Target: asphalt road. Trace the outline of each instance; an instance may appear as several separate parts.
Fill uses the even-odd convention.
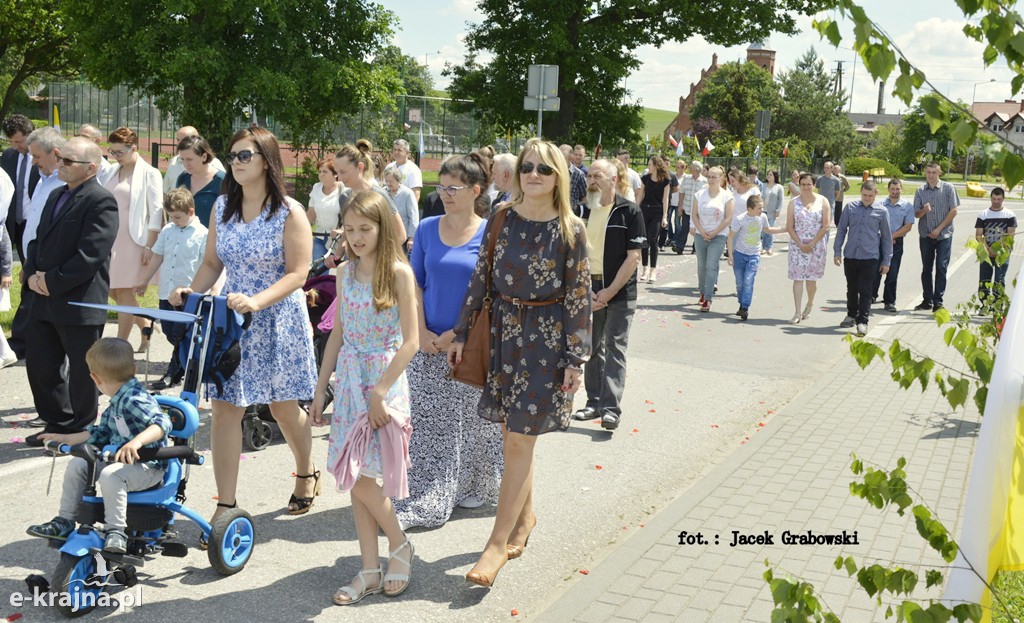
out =
[[[162,621],[214,618],[218,620],[502,621],[528,619],[561,593],[565,583],[605,557],[645,521],[763,427],[772,427],[772,416],[847,353],[838,324],[845,315],[845,282],[840,268],[828,263],[812,316],[798,327],[785,324],[793,311],[791,282],[786,278],[786,243],[761,263],[749,322],[736,319],[735,281],[726,262],[722,264],[719,295],[710,314],[698,312],[694,256],[662,254],[657,286],[642,285],[628,352],[629,367],[622,425],[613,435],[592,423],[575,423],[567,433],[546,435],[537,445],[535,497],[539,523],[524,557],[505,566],[492,590],[470,588],[463,580],[489,533],[494,508],[458,510],[445,528],[409,532],[417,553],[410,590],[396,600],[377,595],[349,608],[333,607],[329,596],[359,570],[359,557],[348,496],[335,491],[330,480],[309,514],[291,518],[284,510],[291,488],[292,459],[280,436],[267,450],[243,454],[238,500],[255,518],[258,544],[248,567],[234,577],[222,578],[213,573],[205,553],[192,549],[186,558],[156,558],[139,571],[141,585],[132,592],[142,603],[123,614],[107,607],[90,617],[140,616]],[[61,620],[59,614],[41,606],[11,607],[11,594],[25,591],[24,578],[31,573],[51,574],[57,562],[56,552],[23,532],[26,527],[54,516],[66,459],[57,459],[51,493],[46,495],[52,462],[39,450],[27,448],[18,440],[35,431],[19,425],[34,414],[23,365],[0,370],[0,498],[4,503],[4,520],[0,526],[0,618],[19,611],[27,622]],[[957,280],[977,280],[970,258],[958,263],[976,216],[988,202],[966,200],[957,219],[952,268]],[[897,304],[901,309],[920,300],[920,255],[911,237],[904,258]],[[188,504],[209,515],[214,508],[212,467],[193,469]],[[159,376],[170,350],[161,335],[154,341],[152,378]],[[326,429],[315,431],[314,458],[321,465],[326,457]],[[183,519],[179,531],[192,544],[199,532]],[[197,445],[208,449],[208,409]],[[887,315],[878,308],[871,326]]]

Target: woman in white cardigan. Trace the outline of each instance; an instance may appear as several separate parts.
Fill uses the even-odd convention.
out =
[[[131,129],[122,126],[108,136],[109,152],[117,162],[105,172],[104,187],[113,194],[117,202],[120,218],[118,232],[112,249],[110,267],[110,297],[119,305],[137,306],[134,289],[140,282],[144,269],[152,258],[152,248],[163,225],[163,187],[160,172],[144,161],[137,153],[138,137]],[[149,327],[149,321],[127,314],[119,314],[118,338],[129,339],[133,319],[141,328]],[[142,341],[137,352],[143,352],[150,338],[144,330]]]

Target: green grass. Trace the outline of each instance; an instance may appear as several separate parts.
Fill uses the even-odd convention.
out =
[[[0,327],[9,338],[15,311],[20,303],[21,295],[21,285],[19,281],[19,276],[21,272],[21,265],[16,263],[14,267],[13,282],[10,290],[11,298],[11,311],[7,312],[0,312]],[[151,308],[158,308],[159,304],[158,299],[157,286],[149,286],[144,297],[138,298],[140,307]],[[111,311],[108,315],[108,320],[112,320],[116,321],[117,314]]]
[[[671,123],[678,113],[677,111],[653,109],[654,108],[644,108],[643,117],[645,125],[645,135],[650,135],[652,138],[661,136],[668,124]]]
[[[1001,596],[1002,600],[1015,617],[1024,612],[1024,572],[1004,572],[997,573],[994,588]],[[1019,619],[1008,617],[1002,613],[1001,609],[997,609],[993,617],[993,623],[1010,623]]]

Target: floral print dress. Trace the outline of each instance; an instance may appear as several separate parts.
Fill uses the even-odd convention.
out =
[[[209,389],[209,397],[243,407],[255,404],[294,400],[311,400],[315,389],[317,373],[312,341],[312,331],[302,289],[298,289],[279,302],[252,314],[251,325],[240,338],[241,364],[225,384],[221,394],[211,385]],[[237,217],[226,223],[222,222],[227,196],[219,196],[214,207],[214,217],[216,221],[216,251],[226,270],[227,277],[222,294],[239,293],[252,296],[268,288],[285,275],[284,228],[290,210],[304,210],[291,198],[268,219],[269,203],[257,217],[247,223]]]
[[[828,242],[827,233],[813,248],[811,253],[804,253],[794,243],[790,243],[788,258],[788,278],[792,280],[818,280],[823,277],[826,260],[826,249]],[[823,210],[829,207],[826,198],[816,194],[814,203],[808,207],[804,206],[799,196],[794,198],[794,228],[798,237],[805,244],[815,237],[821,228]]]
[[[543,222],[527,220],[510,207],[500,232],[492,232],[493,218],[488,221],[485,237],[455,332],[457,341],[465,341],[471,313],[480,308],[486,292],[487,248],[490,236],[497,235],[492,275],[491,344],[489,373],[478,408],[481,417],[494,422],[504,422],[510,432],[537,435],[568,427],[573,396],[562,391],[565,367],[582,367],[591,354],[591,285],[585,229],[581,222],[575,223],[573,248],[563,242],[558,218]],[[553,304],[537,306],[521,306],[505,298],[529,301],[560,301]]]

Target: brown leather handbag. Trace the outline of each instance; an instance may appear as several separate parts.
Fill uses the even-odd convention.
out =
[[[472,313],[462,353],[462,362],[452,367],[450,379],[481,389],[485,386],[489,370],[491,334],[492,279],[496,241],[505,223],[507,211],[503,209],[492,217],[493,221],[487,248],[487,266],[485,295],[480,309]]]

